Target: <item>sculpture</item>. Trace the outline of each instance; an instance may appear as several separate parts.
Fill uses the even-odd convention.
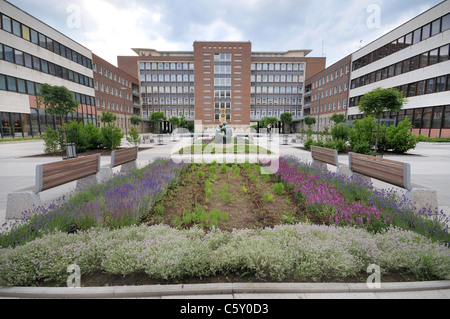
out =
[[[226,122],[222,125],[221,123],[218,129],[216,131],[215,140],[215,144],[223,144],[221,145],[231,144],[232,142],[232,130],[229,126],[228,128],[228,124]]]

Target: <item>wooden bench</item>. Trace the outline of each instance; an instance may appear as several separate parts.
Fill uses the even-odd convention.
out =
[[[313,161],[313,165],[318,166],[324,169],[325,171],[327,168],[326,164],[329,164],[337,167],[338,169],[340,165],[338,158],[338,154],[337,150],[336,150],[325,148],[315,146],[311,146],[311,150]]]
[[[424,188],[424,187],[412,184],[411,179],[411,168],[410,164],[401,162],[353,153],[349,153],[349,168],[352,175],[357,174],[366,178],[372,178],[401,188],[407,191],[406,195],[416,207],[420,209],[425,207],[434,209],[434,208],[438,207],[438,200],[437,191]]]
[[[113,169],[117,167],[121,166],[121,173],[126,173],[131,171],[137,169],[138,147],[132,147],[134,148],[121,149],[113,151],[111,155],[111,161],[110,165],[106,167],[102,167],[98,178],[100,183],[103,183],[114,177],[113,176]]]
[[[410,191],[412,190],[411,183],[411,169],[410,164],[369,156],[353,153],[349,153],[349,166],[351,171],[355,173],[382,181],[402,188]]]
[[[101,156],[98,154],[92,156],[82,157],[65,161],[40,165],[36,166],[36,181],[35,186],[16,192],[8,194],[7,203],[6,219],[24,219],[23,213],[30,210],[35,206],[41,206],[41,202],[39,193],[73,182],[77,181],[76,192],[96,184],[97,182],[97,175],[100,171],[100,162]]]

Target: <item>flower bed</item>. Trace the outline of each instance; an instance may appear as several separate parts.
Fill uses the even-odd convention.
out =
[[[231,232],[224,232],[216,229],[206,232],[195,227],[188,230],[177,230],[164,225],[131,227],[110,231],[104,228],[94,228],[88,231],[70,235],[58,232],[13,249],[0,249],[0,286],[33,286],[41,284],[64,285],[68,277],[67,266],[76,263],[82,271],[81,284],[85,275],[98,272],[112,276],[126,276],[144,274],[150,279],[164,281],[173,279],[179,281],[185,278],[205,278],[218,275],[232,275],[245,276],[255,280],[324,282],[368,279],[367,266],[373,264],[381,265],[382,279],[390,275],[418,280],[446,280],[450,274],[450,253],[449,249],[414,233],[390,227],[384,234],[374,234],[357,228],[299,224],[262,230],[235,230]],[[134,285],[125,278],[127,285]]]
[[[203,230],[197,226],[187,229],[175,229],[165,225],[139,225],[172,183],[179,181],[188,165],[177,165],[167,160],[158,160],[147,168],[125,175],[118,176],[109,182],[78,194],[66,201],[61,201],[41,211],[23,225],[0,237],[0,285],[13,286],[32,286],[47,282],[63,286],[67,277],[67,266],[75,263],[80,266],[83,275],[99,272],[108,275],[130,276],[136,274],[145,274],[149,279],[162,281],[195,277],[204,278],[220,275],[248,276],[257,280],[286,281],[344,281],[364,278],[368,265],[380,264],[383,276],[395,275],[406,280],[445,280],[450,278],[450,256],[448,227],[443,213],[415,209],[405,197],[393,191],[380,191],[358,181],[328,172],[323,172],[293,157],[280,158],[279,171],[273,176],[274,190],[282,193],[282,183],[300,199],[315,220],[293,225],[280,225],[263,229],[237,229],[226,231],[213,227]],[[238,176],[245,175],[234,167],[227,173],[233,182],[235,168]],[[188,172],[200,180],[207,172]],[[437,218],[430,219],[428,214],[437,214]],[[244,195],[248,190],[242,187],[241,191]]]

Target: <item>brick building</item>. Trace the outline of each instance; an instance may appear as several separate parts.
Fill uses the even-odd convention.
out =
[[[317,119],[316,129],[321,131],[326,127],[331,127],[332,123],[330,119],[333,114],[347,114],[349,97],[349,91],[351,71],[351,55],[350,55],[341,60],[306,80],[305,105],[304,115],[314,117]]]
[[[201,121],[205,131],[215,130],[219,124],[225,121],[233,128],[240,131],[248,130],[251,124],[255,124],[266,117],[280,117],[283,112],[292,113],[296,123],[301,123],[303,116],[304,94],[304,85],[306,77],[322,70],[325,66],[325,58],[306,58],[310,50],[300,50],[284,52],[252,52],[252,42],[193,42],[194,51],[180,52],[166,52],[149,49],[134,49],[138,56],[118,56],[118,67],[139,78],[144,118],[148,118],[152,112],[164,112],[168,118],[184,116],[188,120],[192,121],[196,120]]]
[[[106,111],[113,113],[117,116],[117,120],[116,125],[125,132],[129,130],[131,126],[130,118],[135,115],[141,117],[141,109],[139,93],[139,83],[137,79],[124,71],[118,68],[93,53],[93,66],[95,97],[95,103],[99,120],[105,110]],[[144,126],[139,126],[138,130],[142,131]]]

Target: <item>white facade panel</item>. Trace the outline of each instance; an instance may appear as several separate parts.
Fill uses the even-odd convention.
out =
[[[416,30],[416,29],[425,25],[437,19],[450,12],[450,1],[447,0],[425,12],[419,16],[411,20],[399,27],[376,40],[359,50],[353,54],[353,61],[354,61],[382,47],[387,44],[392,42],[405,35]]]
[[[0,111],[5,112],[15,113],[30,114],[30,103],[28,95],[16,93],[12,92],[0,91]]]

